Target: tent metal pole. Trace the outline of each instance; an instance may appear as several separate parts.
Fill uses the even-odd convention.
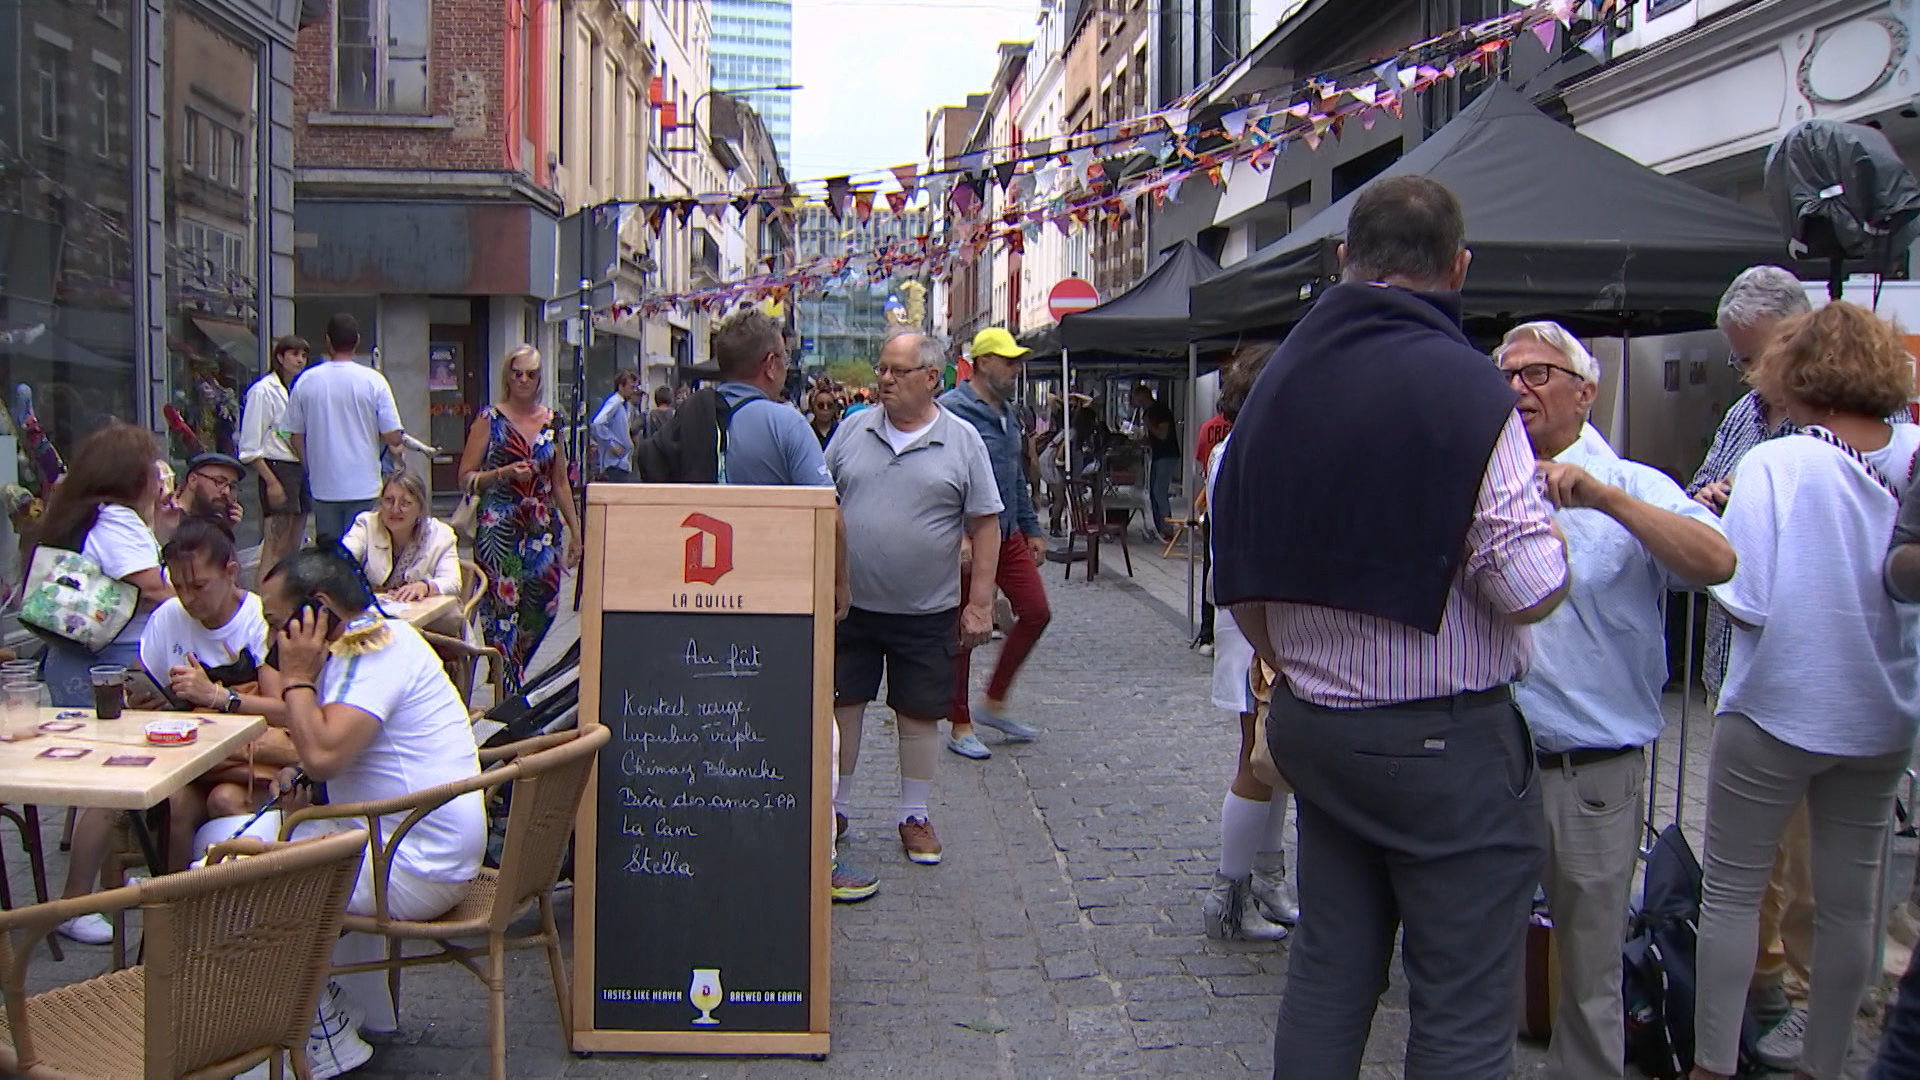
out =
[[[1061,362],[1062,384],[1060,394],[1063,406],[1063,431],[1065,438],[1064,454],[1066,479],[1069,484],[1077,477],[1074,471],[1074,455],[1071,405],[1070,394],[1069,351],[1063,344]]]
[[[1187,584],[1186,592],[1189,642],[1195,640],[1199,635],[1195,585],[1195,542],[1199,524],[1193,509],[1199,489],[1196,485],[1195,453],[1199,426],[1196,413],[1197,399],[1197,345],[1190,342],[1188,348],[1187,410],[1188,414],[1187,437],[1184,441],[1184,463],[1183,498],[1188,502],[1186,536]]]

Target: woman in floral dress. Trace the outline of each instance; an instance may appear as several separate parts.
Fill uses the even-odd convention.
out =
[[[474,548],[476,561],[489,577],[489,588],[479,607],[479,623],[485,642],[504,656],[504,694],[518,694],[527,668],[557,613],[563,570],[578,566],[582,555],[581,534],[569,482],[566,456],[555,435],[553,410],[540,405],[542,368],[540,352],[530,345],[518,346],[507,355],[502,367],[505,396],[498,404],[482,411],[471,426],[458,473],[464,490],[480,497]],[[561,523],[565,524],[565,548],[561,549]]]

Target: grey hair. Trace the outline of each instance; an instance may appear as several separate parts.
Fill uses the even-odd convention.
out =
[[[918,330],[907,328],[897,328],[889,333],[884,340],[883,347],[901,338],[914,338],[914,354],[918,368],[941,370],[945,368],[948,358],[948,351],[946,345],[934,336]]]
[[[1589,382],[1598,387],[1602,376],[1600,363],[1575,336],[1554,321],[1536,321],[1519,325],[1507,332],[1494,354],[1495,363],[1503,362],[1506,353],[1515,345],[1523,341],[1535,341],[1559,352],[1570,368]]]
[[[1762,320],[1788,317],[1811,312],[1812,305],[1801,282],[1789,271],[1773,265],[1758,265],[1741,272],[1719,300],[1717,322],[1720,327],[1751,327]]]

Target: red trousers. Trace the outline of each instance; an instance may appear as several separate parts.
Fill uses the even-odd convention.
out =
[[[999,590],[1006,595],[1015,615],[1015,624],[1007,631],[999,657],[986,689],[986,696],[993,701],[1004,701],[1015,676],[1050,622],[1051,613],[1045,589],[1026,537],[1018,532],[1003,538],[995,581]],[[956,724],[971,724],[968,704],[971,650],[962,649],[956,658],[954,692],[947,718]],[[969,595],[971,571],[963,571],[961,577],[963,598]]]

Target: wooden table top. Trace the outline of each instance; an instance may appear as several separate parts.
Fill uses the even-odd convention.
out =
[[[425,627],[458,610],[459,598],[455,596],[438,595],[417,601],[405,602],[385,597],[380,598],[379,603],[392,618],[405,620],[417,629]]]
[[[118,720],[96,720],[91,710],[41,708],[39,733],[18,741],[0,743],[0,803],[145,810],[176,793],[266,728],[265,718],[257,716],[126,710]],[[159,719],[199,721],[198,740],[186,746],[155,747],[145,741],[144,724]]]

